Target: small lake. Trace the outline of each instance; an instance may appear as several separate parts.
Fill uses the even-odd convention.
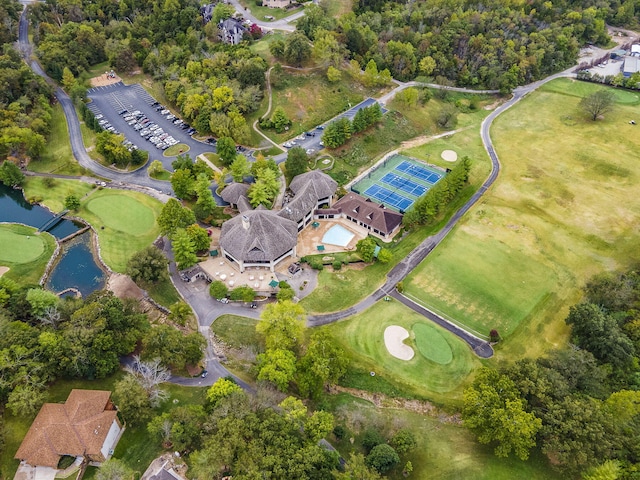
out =
[[[85,297],[96,290],[104,288],[105,284],[105,272],[99,267],[91,247],[91,232],[87,231],[68,241],[61,244],[60,256],[48,278],[45,287],[50,290],[57,293],[70,288],[75,288]],[[43,206],[29,204],[24,198],[22,190],[15,190],[0,183],[0,222],[19,223],[39,228],[56,216]],[[56,239],[61,240],[85,227],[82,223],[64,219],[48,230]]]
[[[91,243],[91,231],[87,231],[62,244],[60,256],[45,285],[47,289],[57,293],[69,288],[75,288],[85,297],[97,290],[104,288],[105,284],[105,274],[96,262],[92,252]]]
[[[24,199],[23,190],[17,190],[0,184],[0,222],[16,223],[20,223],[37,228],[44,226],[47,222],[55,217],[55,214],[43,207],[38,205],[32,205]],[[85,226],[81,224],[67,219],[61,221],[48,231],[57,239],[61,239],[79,230]]]

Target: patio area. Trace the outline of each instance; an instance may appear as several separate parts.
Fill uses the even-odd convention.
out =
[[[268,284],[273,281],[278,281],[275,274],[265,267],[247,267],[243,273],[240,272],[236,265],[220,256],[210,258],[198,264],[210,277],[214,281],[220,281],[224,283],[231,289],[241,286],[246,285],[252,288],[257,292],[269,295],[278,290]]]
[[[359,240],[366,238],[368,234],[367,230],[343,218],[338,219],[322,220],[316,220],[299,233],[297,245],[297,256],[302,257],[308,255],[313,255],[323,253],[335,253],[349,251],[355,251],[356,245]],[[346,246],[331,245],[327,243],[323,243],[322,239],[329,229],[335,225],[341,225],[355,235]]]

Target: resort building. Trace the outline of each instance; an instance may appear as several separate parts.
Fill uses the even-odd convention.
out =
[[[391,239],[401,226],[403,215],[359,195],[355,193],[350,192],[332,205],[331,209],[320,209],[315,212],[315,218],[320,219],[345,218],[350,221],[357,224],[371,232],[374,235],[386,240]]]
[[[103,462],[111,456],[123,429],[117,417],[117,411],[110,399],[110,391],[86,390],[73,389],[64,404],[54,403],[47,403],[43,405],[27,433],[14,458],[18,459],[34,467],[47,467],[56,469],[62,456],[84,457],[86,461],[99,463]]]
[[[298,231],[296,223],[260,206],[254,210],[248,210],[225,222],[222,226],[220,237],[221,256],[238,265],[240,272],[244,272],[246,267],[267,267],[273,272],[278,263],[288,257],[295,257]]]
[[[220,195],[223,200],[231,205],[231,207],[239,209],[239,201],[242,196],[246,200],[248,189],[249,191],[249,185],[242,183],[238,183],[234,182],[226,186]]]
[[[314,211],[324,206],[330,206],[332,198],[336,191],[338,186],[336,181],[326,174],[318,170],[314,170],[295,176],[291,182],[289,188],[294,194],[294,198],[284,206],[278,213],[281,217],[297,222],[299,232],[312,221]]]

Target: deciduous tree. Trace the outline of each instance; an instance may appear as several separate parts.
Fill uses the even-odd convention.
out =
[[[161,250],[152,245],[132,255],[127,264],[127,274],[136,282],[155,283],[167,279],[168,277],[167,267],[168,261]]]
[[[580,107],[590,116],[591,120],[596,121],[601,116],[610,111],[613,107],[615,103],[615,96],[612,90],[608,89],[600,89],[595,92],[583,98],[580,103]]]
[[[304,330],[305,313],[304,308],[300,305],[287,300],[282,302],[272,303],[267,305],[261,314],[260,320],[256,326],[256,330],[263,335],[268,349],[295,349],[301,344]]]

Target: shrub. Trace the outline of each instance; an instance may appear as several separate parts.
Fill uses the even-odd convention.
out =
[[[337,260],[332,263],[332,265],[334,270],[340,270],[342,266],[342,262],[338,260]]]
[[[386,440],[378,430],[373,428],[370,428],[365,431],[362,442],[363,447],[365,448],[367,452],[371,452],[373,448],[386,442]]]
[[[490,332],[490,339],[491,343],[495,343],[499,342],[501,337],[500,337],[499,333],[496,329],[492,329]]]
[[[395,466],[400,460],[400,459],[396,451],[389,444],[381,444],[374,447],[366,458],[366,464],[370,467],[375,468],[378,472],[383,474]]]
[[[346,430],[343,426],[339,425],[338,425],[334,427],[333,432],[334,436],[339,440],[343,439],[346,435]]]

